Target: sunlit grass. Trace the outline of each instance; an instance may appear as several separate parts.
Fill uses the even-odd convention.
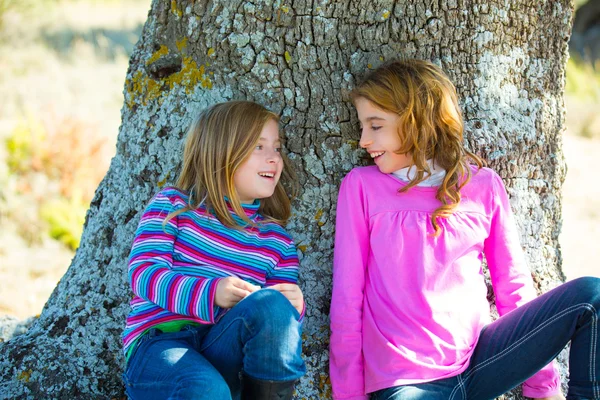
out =
[[[571,57],[567,62],[566,73],[566,86],[565,90],[567,95],[576,97],[582,100],[586,100],[600,102],[600,74],[594,70],[594,67],[589,63],[582,62],[575,57]],[[597,62],[596,70],[600,70],[600,62]]]
[[[6,160],[8,168],[8,178],[16,181],[14,195],[37,205],[38,219],[46,224],[32,231],[20,229],[31,243],[42,241],[36,235],[47,235],[60,241],[73,250],[78,247],[86,210],[97,186],[107,170],[109,155],[108,143],[96,133],[95,128],[84,122],[71,118],[56,118],[43,121],[31,117],[18,124],[5,141]],[[20,208],[8,212],[19,219]]]

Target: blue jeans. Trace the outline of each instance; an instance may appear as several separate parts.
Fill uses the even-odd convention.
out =
[[[427,383],[392,387],[371,393],[370,399],[375,400],[479,400],[493,399],[512,389],[526,380],[554,359],[570,340],[569,381],[568,400],[600,399],[600,354],[599,341],[600,279],[587,277],[568,282],[505,315],[483,328],[468,368],[460,375]]]
[[[181,331],[173,333],[165,333],[153,328],[141,338],[129,360],[123,376],[128,396],[133,399],[237,399],[240,395],[240,374],[242,370],[251,377],[259,380],[292,381],[304,376],[305,368],[301,355],[301,326],[298,312],[282,294],[273,289],[264,289],[251,294],[228,311],[215,325],[187,326]]]

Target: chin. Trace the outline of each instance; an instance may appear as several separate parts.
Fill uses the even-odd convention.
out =
[[[395,170],[388,170],[388,168],[382,167],[377,166],[379,171],[382,173],[387,174],[389,174],[393,172]]]

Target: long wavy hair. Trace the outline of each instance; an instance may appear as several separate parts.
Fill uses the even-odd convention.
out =
[[[456,89],[445,73],[436,65],[427,61],[412,59],[389,61],[368,74],[364,79],[350,94],[351,99],[364,98],[384,110],[398,115],[398,135],[402,145],[395,153],[411,155],[417,175],[398,192],[406,192],[427,178],[431,173],[427,160],[433,160],[436,165],[446,170],[446,176],[437,191],[436,198],[443,204],[432,213],[431,221],[437,237],[441,232],[437,218],[446,218],[454,212],[461,200],[461,190],[471,179],[471,163],[474,162],[480,168],[484,165],[484,161],[463,146],[463,120],[458,104]]]
[[[231,101],[216,104],[202,111],[192,124],[187,134],[184,150],[182,170],[175,186],[189,193],[189,201],[186,207],[171,213],[167,216],[163,226],[172,218],[188,210],[193,210],[204,204],[206,210],[214,214],[223,225],[233,228],[239,228],[229,210],[228,205],[246,224],[253,225],[243,210],[233,180],[234,174],[249,156],[258,142],[262,129],[269,120],[279,121],[279,117],[261,105],[248,101]],[[291,196],[295,193],[294,184],[295,180],[287,158],[282,152],[283,170],[279,181],[272,196],[261,200],[259,212],[267,220],[284,225],[291,215]],[[292,192],[288,197],[286,186]]]

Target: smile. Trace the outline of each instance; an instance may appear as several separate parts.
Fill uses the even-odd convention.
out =
[[[384,151],[380,152],[377,152],[369,153],[372,158],[375,158],[380,156],[384,154],[386,152]]]

